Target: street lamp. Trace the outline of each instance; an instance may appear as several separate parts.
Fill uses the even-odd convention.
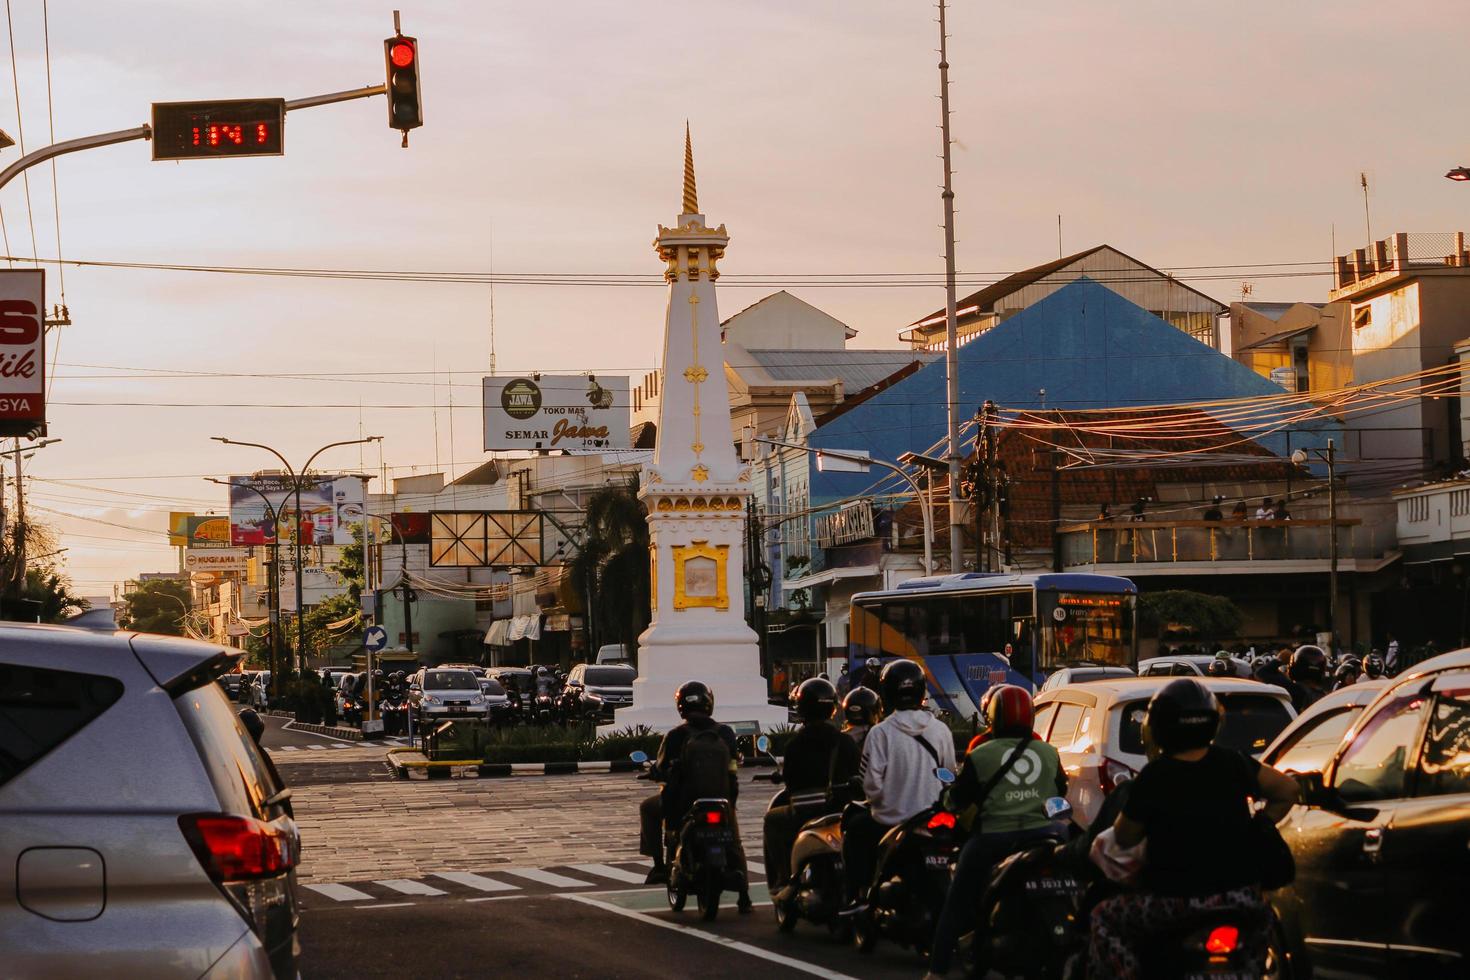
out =
[[[1451,180],[1461,182],[1470,181],[1470,167],[1462,166],[1450,170],[1444,176]]]
[[[1329,584],[1329,632],[1335,647],[1337,639],[1337,578],[1338,572],[1337,507],[1335,476],[1335,441],[1328,438],[1326,451],[1313,449],[1310,454],[1326,462],[1327,468],[1329,511],[1329,547],[1330,561]],[[1298,449],[1291,454],[1291,461],[1298,466],[1304,465],[1309,459],[1308,450]]]
[[[932,546],[933,530],[932,502],[922,490],[913,476],[899,466],[880,459],[875,459],[865,455],[828,449],[819,449],[758,437],[755,442],[777,447],[802,451],[817,456],[819,470],[824,457],[864,466],[877,465],[898,475],[908,483],[920,504],[924,527],[924,570],[926,575],[932,574],[933,568]]]
[[[299,474],[279,451],[265,444],[235,440],[217,435],[211,439],[226,445],[245,446],[264,450],[272,454],[282,463],[291,479],[291,486],[294,496],[296,530],[294,537],[296,619],[297,629],[297,672],[305,671],[305,639],[303,585],[301,543],[302,545],[301,491],[312,464],[318,456],[329,449],[382,441],[382,435],[335,442],[322,446],[309,456]]]

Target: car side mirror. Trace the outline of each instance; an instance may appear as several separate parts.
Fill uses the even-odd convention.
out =
[[[1291,774],[1300,787],[1303,802],[1309,806],[1321,808],[1334,808],[1340,801],[1335,791],[1325,784],[1324,774],[1318,770]]]

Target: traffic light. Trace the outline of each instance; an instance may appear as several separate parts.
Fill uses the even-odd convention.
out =
[[[384,41],[389,127],[404,132],[404,145],[407,146],[407,131],[422,126],[422,107],[419,79],[418,47],[416,38],[398,35]]]

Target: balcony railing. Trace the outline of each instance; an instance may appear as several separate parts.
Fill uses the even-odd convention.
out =
[[[1331,550],[1330,521],[1305,519],[1285,521],[1202,521],[1088,522],[1060,527],[1062,562],[1065,567],[1114,564],[1328,560]],[[1336,523],[1339,559],[1378,558],[1392,545],[1393,527],[1368,524],[1357,518],[1339,518]]]

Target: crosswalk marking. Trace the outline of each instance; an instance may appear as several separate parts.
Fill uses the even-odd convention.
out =
[[[411,895],[425,895],[430,896],[447,894],[442,890],[418,881],[406,879],[387,879],[385,880],[376,880],[375,883],[401,893]]]
[[[433,874],[438,878],[485,892],[520,890],[520,886],[500,881],[468,872],[443,872]]]
[[[526,868],[515,869],[507,868],[505,869],[495,869],[500,873],[509,874],[532,881],[561,888],[568,888],[591,887],[593,883],[556,874],[542,869]]]
[[[574,870],[622,882],[640,884],[645,882],[645,875],[631,872],[604,864],[590,863],[569,866]]]
[[[373,896],[345,885],[330,883],[309,883],[304,886],[336,901],[373,901]]]
[[[325,746],[317,744],[312,744],[305,747],[306,749],[311,750],[324,750],[327,748]]]
[[[293,752],[299,750],[299,746],[281,746],[269,751],[280,751]]]

